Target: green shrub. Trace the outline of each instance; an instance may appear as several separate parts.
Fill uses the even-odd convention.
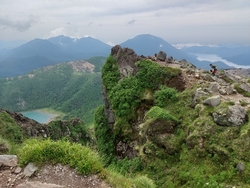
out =
[[[142,166],[141,159],[136,157],[136,158],[131,159],[125,158],[121,160],[119,160],[115,163],[112,163],[109,167],[109,169],[115,170],[117,172],[121,174],[126,176],[130,176],[134,173],[139,172],[141,171],[143,167]]]
[[[91,143],[90,134],[87,129],[87,127],[80,119],[74,118],[66,121],[64,121],[58,120],[49,122],[48,125],[48,127],[50,135],[48,136],[53,140],[59,140],[63,138],[65,138],[72,142],[75,142],[80,143],[86,145],[87,143]]]
[[[12,142],[15,143],[21,143],[23,140],[23,133],[21,128],[16,122],[8,113],[4,111],[0,111],[0,134],[3,138],[7,139]]]
[[[106,86],[107,91],[109,91],[116,85],[119,80],[120,75],[116,61],[115,57],[109,56],[106,62],[102,68],[102,78],[105,88]]]
[[[97,143],[97,147],[99,152],[103,158],[105,163],[106,164],[110,164],[114,158],[114,150],[115,152],[114,139],[115,137],[111,129],[108,124],[107,120],[104,114],[104,107],[102,106],[100,106],[96,109],[95,114],[95,122],[94,127],[95,131],[95,135]]]
[[[162,85],[160,88],[160,90],[157,90],[154,95],[156,105],[160,107],[164,107],[168,101],[169,100],[175,101],[177,100],[176,93],[177,95],[177,90],[173,89],[175,88],[170,88],[166,86]]]
[[[148,119],[159,119],[168,120],[172,120],[176,122],[178,122],[178,119],[177,119],[173,116],[169,114],[166,110],[161,108],[157,106],[154,106],[147,112],[145,117]]]
[[[136,188],[152,188],[156,187],[153,181],[153,180],[150,179],[146,176],[138,176],[134,178],[133,181],[135,185]]]
[[[113,109],[114,109],[115,115],[119,117],[127,117],[133,113],[134,109],[138,106],[140,102],[140,98],[141,90],[139,86],[138,80],[134,76],[130,76],[130,77],[122,79],[117,85],[113,87],[109,94],[110,101]]]
[[[44,163],[48,162],[52,162],[53,164],[60,163],[64,165],[69,165],[69,166],[77,169],[79,173],[84,174],[92,174],[100,172],[104,168],[100,157],[89,148],[83,146],[79,144],[73,143],[73,144],[67,141],[57,141],[45,140],[31,139],[25,141],[18,155],[19,157],[19,162],[21,166],[23,166],[30,162],[34,162],[38,165],[42,165]]]
[[[177,76],[180,72],[180,69],[175,69],[168,67],[162,67],[156,63],[148,60],[143,60],[141,61],[136,63],[137,66],[140,67],[139,71],[136,75],[142,88],[149,88],[155,90],[159,88],[159,86],[163,84],[167,81],[173,77]]]
[[[129,178],[120,174],[121,173],[117,173],[115,170],[108,168],[107,172],[106,181],[113,187],[126,188],[130,188],[134,187],[139,188],[154,188],[156,187],[153,180],[144,175],[135,175],[135,177],[131,177]]]

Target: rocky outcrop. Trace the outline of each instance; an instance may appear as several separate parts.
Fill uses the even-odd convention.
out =
[[[136,62],[142,59],[141,57],[137,56],[137,55],[134,51],[134,50],[127,48],[122,48],[121,46],[117,45],[111,49],[111,55],[116,58],[119,63],[118,66],[119,72],[120,70],[121,78],[126,77],[127,77],[130,75],[135,75],[138,70],[138,67],[135,66],[135,62]]]
[[[48,129],[46,125],[38,123],[37,121],[30,119],[24,116],[20,113],[17,113],[2,109],[0,109],[0,112],[7,112],[16,122],[22,129],[25,137],[27,138],[32,137],[40,137],[47,138],[48,136]]]
[[[201,135],[204,134],[214,134],[212,126],[217,126],[240,127],[248,121],[248,116],[246,112],[247,106],[244,107],[239,104],[242,100],[237,98],[238,94],[234,87],[231,77],[238,83],[241,79],[237,79],[225,71],[218,72],[217,76],[212,76],[209,71],[197,69],[193,64],[188,62],[185,60],[178,61],[173,59],[170,55],[168,59],[166,53],[161,51],[153,56],[151,57],[137,56],[133,50],[126,48],[121,48],[120,46],[116,46],[111,50],[111,54],[116,60],[120,74],[120,80],[131,75],[136,76],[139,70],[135,63],[140,60],[146,59],[156,63],[163,67],[168,67],[180,69],[181,71],[178,75],[166,81],[164,84],[169,87],[177,89],[180,92],[184,91],[187,87],[194,88],[193,86],[197,84],[199,86],[196,90],[191,92],[190,95],[192,97],[190,106],[197,111],[197,117],[198,117],[208,110],[207,105],[211,111],[209,119],[212,122],[203,122],[205,125],[201,128],[203,132],[195,131],[187,135],[185,139],[189,148],[194,148],[197,144],[200,149],[205,148],[206,138]],[[174,132],[178,126],[176,122],[167,122],[158,118],[148,121],[145,120],[145,114],[155,105],[154,102],[153,91],[150,95],[150,102],[146,100],[145,95],[141,98],[141,103],[134,113],[136,118],[125,124],[121,132],[125,130],[125,126],[131,127],[130,133],[130,138],[126,140],[124,137],[120,137],[116,135],[115,145],[117,157],[118,159],[126,157],[130,158],[137,157],[140,153],[149,154],[153,152],[151,147],[151,143],[162,149],[163,148],[165,153],[171,155],[177,153],[180,146],[178,139]],[[108,98],[107,90],[103,86],[104,109],[105,115],[108,121],[109,127],[114,131],[116,122],[116,118]],[[200,121],[205,121],[197,119],[195,126],[202,124]],[[245,91],[248,91],[249,84],[246,82]],[[147,103],[147,108],[142,107]],[[216,151],[221,149],[215,148]]]
[[[215,122],[219,125],[224,126],[240,126],[247,122],[248,118],[248,116],[244,107],[238,105],[234,105],[226,108],[221,108],[217,110],[217,111],[212,114],[213,117]]]

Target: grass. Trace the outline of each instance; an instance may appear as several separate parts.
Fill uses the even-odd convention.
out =
[[[18,154],[19,158],[19,165],[24,166],[33,161],[36,165],[41,166],[46,163],[51,163],[53,164],[60,163],[63,165],[67,165],[71,167],[76,169],[79,173],[84,175],[97,174],[108,183],[113,187],[126,188],[136,187],[137,188],[155,188],[154,182],[145,175],[137,175],[134,177],[127,177],[121,174],[112,168],[104,168],[104,166],[101,157],[95,152],[89,148],[76,143],[71,143],[65,140],[53,141],[49,139],[45,140],[37,139],[29,139],[24,142]]]
[[[103,168],[103,166],[100,157],[88,147],[83,147],[82,145],[74,143],[70,143],[69,141],[56,141],[48,140],[30,139],[25,141],[19,154],[19,162],[22,167],[30,162],[33,162],[38,165],[41,165],[46,162],[50,162],[53,164],[60,163],[64,165],[68,165],[73,168],[77,169],[79,173],[84,174],[90,174],[100,172]]]
[[[0,134],[0,154],[6,153],[10,151],[11,149],[11,147],[8,141],[7,140],[2,138]]]

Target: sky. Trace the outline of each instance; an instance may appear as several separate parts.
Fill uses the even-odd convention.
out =
[[[47,39],[54,36],[63,35],[78,38],[89,36],[100,40],[110,45],[119,44],[140,34],[150,34],[161,38],[171,44],[202,44],[211,45],[222,44],[245,45],[250,45],[250,0],[0,0],[0,40],[10,41],[11,40],[23,40],[28,41],[37,38]]]

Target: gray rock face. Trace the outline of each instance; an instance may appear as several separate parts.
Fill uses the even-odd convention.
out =
[[[221,100],[221,99],[219,95],[215,95],[215,96],[210,97],[203,101],[203,104],[213,107],[214,107],[220,104]]]
[[[0,162],[3,166],[12,167],[16,166],[17,164],[17,156],[15,155],[0,155]]]
[[[202,88],[198,88],[195,93],[194,98],[193,98],[191,106],[194,107],[199,103],[199,99],[200,101],[202,97],[207,97],[208,95],[209,94],[203,91],[202,92]]]
[[[122,158],[121,159],[125,157],[129,157],[127,158],[131,159],[138,156],[138,154],[136,150],[135,151],[135,146],[138,144],[137,141],[134,141],[128,144],[129,143],[125,143],[121,141],[120,140],[116,146],[116,150],[118,153],[118,158]]]
[[[212,93],[218,93],[219,92],[219,88],[220,86],[217,82],[213,82],[211,83],[210,84],[210,85],[208,89],[209,92]]]
[[[179,60],[180,68],[193,68],[191,69],[196,68],[196,66],[188,62],[184,59],[180,61]]]
[[[250,93],[250,86],[249,85],[245,83],[241,83],[239,87],[246,92]]]
[[[161,61],[165,61],[167,56],[167,54],[165,52],[161,51],[157,53],[159,54],[156,55],[157,59],[159,59]]]
[[[227,86],[226,89],[227,94],[230,95],[236,92],[234,90],[232,87],[232,86]]]
[[[168,64],[169,63],[173,63],[174,60],[172,56],[169,56],[167,59]]]
[[[219,88],[219,93],[222,95],[227,95],[227,92],[225,88],[221,88],[220,90]]]
[[[235,106],[230,106],[226,109],[221,109],[216,112],[215,112],[212,114],[215,122],[220,125],[223,126],[240,126],[244,124],[248,119],[248,116],[246,112],[245,108],[239,105],[233,105]]]
[[[114,123],[115,123],[115,117],[110,104],[108,98],[106,89],[103,86],[102,88],[102,95],[104,103],[105,108],[104,109],[104,113],[107,118],[108,122],[110,126],[110,128],[112,128]]]
[[[240,172],[242,172],[240,173],[244,172],[245,169],[245,165],[241,163],[239,163],[236,165],[236,169]]]
[[[39,167],[36,167],[34,163],[29,163],[24,169],[24,175],[27,177],[29,177],[33,175],[34,173],[38,168]]]
[[[127,48],[122,48],[121,46],[117,45],[111,49],[111,55],[116,58],[116,59],[118,63],[118,68],[120,72],[121,76],[121,78],[126,77],[130,75],[135,75],[139,68],[135,66],[135,62],[136,62],[142,59],[140,56],[136,56],[138,55],[131,49]]]

